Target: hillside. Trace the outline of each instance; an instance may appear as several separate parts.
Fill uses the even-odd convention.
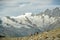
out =
[[[55,29],[48,32],[38,33],[36,33],[33,35],[25,37],[21,37],[13,38],[0,38],[0,40],[60,40],[60,28],[56,29]]]

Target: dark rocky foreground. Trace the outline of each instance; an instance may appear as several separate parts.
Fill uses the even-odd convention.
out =
[[[20,37],[10,38],[8,37],[4,38],[0,38],[0,40],[60,40],[60,28],[56,29],[55,29],[48,32],[38,33],[34,33],[36,34],[26,37]]]

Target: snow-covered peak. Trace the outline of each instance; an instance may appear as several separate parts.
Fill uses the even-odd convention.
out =
[[[3,23],[6,23],[12,25],[14,27],[19,28],[23,26],[24,27],[30,27],[26,25],[32,25],[30,26],[35,27],[34,25],[36,25],[36,27],[41,27],[45,27],[42,25],[45,25],[46,26],[51,24],[55,22],[57,19],[54,18],[56,17],[50,17],[47,15],[43,14],[38,16],[39,15],[32,16],[31,17],[32,13],[26,13],[25,15],[21,15],[16,17],[9,17],[7,16],[2,18]],[[43,23],[43,21],[44,21],[44,22]]]
[[[25,15],[20,15],[16,17],[12,16],[11,18],[20,18],[29,17],[33,14],[31,13],[25,13]]]
[[[25,13],[25,16],[31,16],[33,14],[31,13]]]

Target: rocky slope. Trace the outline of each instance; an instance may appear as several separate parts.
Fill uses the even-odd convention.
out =
[[[10,38],[0,38],[2,40],[60,40],[60,28],[56,29],[55,29],[48,32],[36,33],[33,35],[28,36],[26,37],[22,37]]]

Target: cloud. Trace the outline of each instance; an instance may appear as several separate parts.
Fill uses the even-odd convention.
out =
[[[26,5],[24,4],[20,5],[18,6],[20,7],[24,7]]]
[[[48,8],[49,8],[49,5],[51,8],[51,3],[54,1],[51,0],[1,0],[0,3],[0,14],[8,15],[12,16],[12,15],[16,16],[27,12],[38,12],[40,11],[36,9],[43,9],[41,10]]]

